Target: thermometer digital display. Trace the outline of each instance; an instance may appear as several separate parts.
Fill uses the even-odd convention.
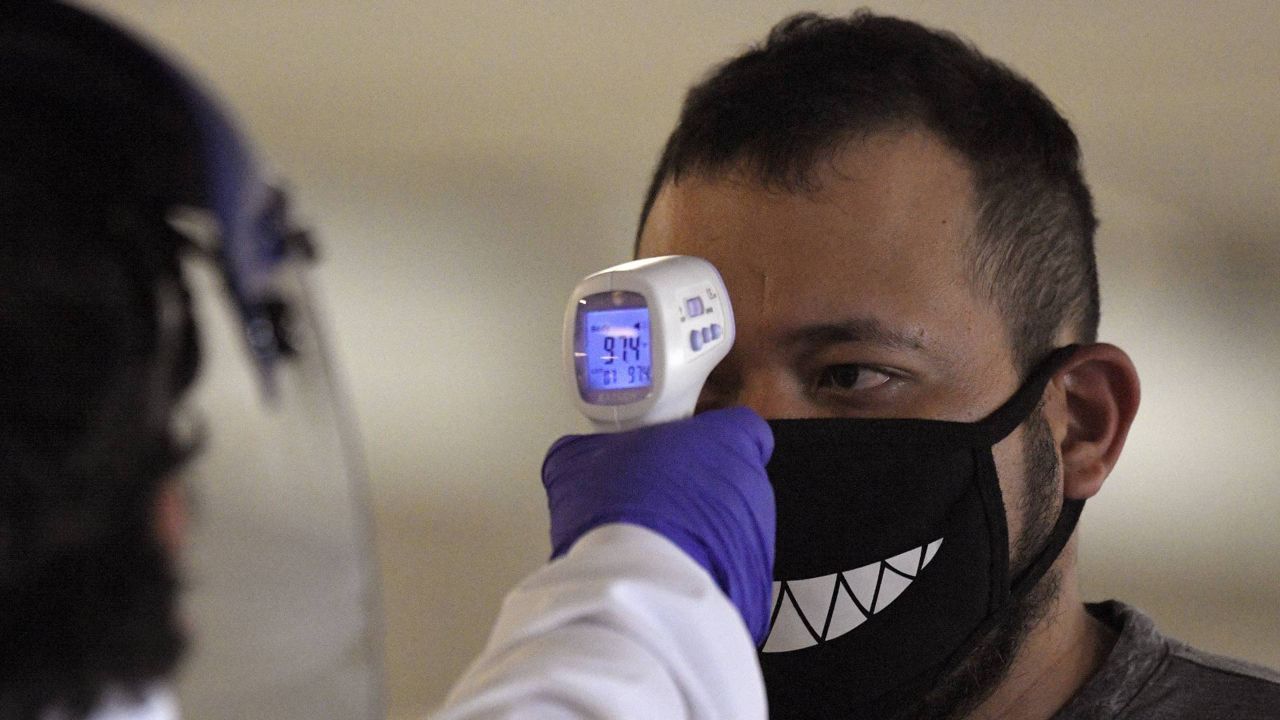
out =
[[[706,377],[732,347],[734,332],[732,309],[721,278],[713,266],[703,259],[685,256],[667,256],[622,264],[585,277],[573,293],[566,313],[564,331],[566,366],[573,383],[580,410],[601,430],[619,430],[691,416]]]
[[[588,389],[595,391],[625,390],[650,387],[652,383],[651,374],[651,347],[649,313],[648,308],[627,308],[629,309],[588,311],[582,315],[584,344]]]

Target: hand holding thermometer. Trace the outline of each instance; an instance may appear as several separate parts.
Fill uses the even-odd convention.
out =
[[[579,409],[602,432],[620,431],[690,417],[707,376],[728,353],[736,335],[729,295],[716,268],[704,259],[687,256],[665,256],[620,264],[585,277],[575,288],[565,315],[563,338],[567,371],[574,385]]]
[[[707,412],[690,419],[707,376],[727,355],[735,339],[735,322],[728,294],[718,271],[707,260],[685,256],[667,256],[617,265],[582,279],[568,302],[563,331],[566,367],[580,410],[594,423],[597,434],[564,436],[551,447],[541,470],[547,492],[553,557],[566,553],[582,536],[603,525],[626,524],[644,527],[666,538],[706,571],[737,609],[758,646],[769,631],[776,517],[775,500],[766,469],[774,445],[770,426],[752,410],[742,407]]]

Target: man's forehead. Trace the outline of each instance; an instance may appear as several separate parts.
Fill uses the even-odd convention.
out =
[[[791,273],[853,274],[894,275],[902,279],[920,264],[945,273],[958,263],[974,224],[972,184],[967,164],[933,135],[922,131],[895,131],[850,142],[812,170],[812,183],[798,190],[756,179],[749,170],[737,168],[714,174],[693,174],[666,183],[659,191],[642,232],[638,250],[641,255],[674,253],[701,254],[729,265],[756,268],[779,279]]]
[[[740,319],[752,322],[774,342],[851,325],[879,331],[857,335],[896,339],[905,349],[909,337],[921,352],[947,339],[947,329],[974,323],[965,315],[982,303],[973,297],[966,251],[975,224],[971,176],[966,163],[932,135],[912,130],[865,138],[844,148],[815,170],[816,183],[797,192],[767,185],[741,171],[684,177],[660,189],[638,245],[639,255],[688,254],[706,257],[723,272]]]

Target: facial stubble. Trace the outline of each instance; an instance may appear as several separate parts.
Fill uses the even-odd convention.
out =
[[[939,680],[918,704],[897,714],[897,720],[957,720],[966,716],[989,696],[1004,678],[1031,630],[1043,621],[1060,590],[1061,576],[1051,568],[1027,594],[1011,599],[1011,604],[1002,611],[1002,618],[958,665]],[[1026,491],[1018,508],[1022,516],[1024,531],[1014,544],[1010,564],[1015,582],[1043,549],[1054,528],[1061,506],[1059,475],[1060,466],[1055,443],[1041,407],[1037,407],[1025,424],[1023,447],[1026,464]]]

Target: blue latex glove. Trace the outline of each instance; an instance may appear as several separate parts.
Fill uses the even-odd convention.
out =
[[[773,492],[765,468],[773,450],[773,436],[767,423],[747,407],[707,412],[689,419],[620,433],[563,437],[551,447],[541,470],[550,510],[553,558],[565,554],[577,539],[597,526],[620,521],[643,526],[665,536],[706,569],[742,615],[757,645],[765,640],[769,624],[776,518]]]

